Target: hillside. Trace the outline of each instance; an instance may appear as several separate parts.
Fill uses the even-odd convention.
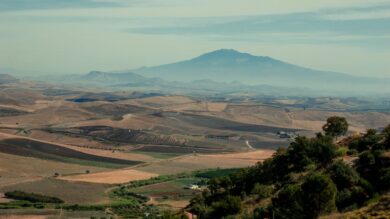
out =
[[[207,182],[207,188],[203,193],[192,199],[187,209],[201,218],[283,218],[304,218],[311,219],[330,214],[334,214],[334,218],[343,218],[342,215],[336,216],[335,212],[345,213],[352,210],[361,209],[344,215],[354,218],[359,218],[363,215],[381,218],[388,213],[389,203],[387,193],[390,188],[390,160],[388,154],[390,147],[390,125],[380,133],[370,128],[364,135],[350,137],[336,144],[335,137],[340,136],[348,130],[348,124],[343,117],[330,117],[324,127],[324,134],[319,133],[314,138],[297,137],[287,149],[280,149],[269,159],[252,167],[245,168],[228,176],[214,178]],[[366,208],[362,208],[373,202],[378,202]],[[382,194],[384,198],[378,199]]]

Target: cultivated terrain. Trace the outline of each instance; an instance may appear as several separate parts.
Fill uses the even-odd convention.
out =
[[[293,65],[267,57],[260,57],[231,50],[218,50],[187,61],[155,67],[147,67],[130,71],[116,72],[93,71],[82,75],[16,78],[7,74],[0,74],[0,218],[123,217],[127,218],[160,217],[168,212],[182,212],[186,209],[201,215],[203,211],[185,208],[210,187],[213,177],[227,177],[241,169],[256,165],[272,157],[279,148],[286,149],[299,135],[311,138],[321,131],[327,118],[336,116],[346,119],[349,124],[347,136],[360,136],[368,129],[383,130],[390,122],[387,80],[360,78],[342,74],[313,70]],[[356,160],[356,155],[342,157],[350,163]],[[297,87],[299,83],[311,85]],[[276,185],[281,182],[276,181],[271,182]],[[345,92],[338,91],[346,87]]]

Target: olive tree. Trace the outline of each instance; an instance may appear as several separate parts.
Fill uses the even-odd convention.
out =
[[[326,123],[323,127],[323,129],[326,135],[334,137],[336,137],[336,138],[347,133],[349,125],[347,121],[344,117],[333,116],[328,118]]]

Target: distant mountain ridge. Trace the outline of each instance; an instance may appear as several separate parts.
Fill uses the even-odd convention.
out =
[[[0,84],[13,83],[17,82],[20,80],[8,74],[0,74]]]
[[[383,97],[390,95],[390,79],[382,79],[352,76],[347,74],[315,70],[295,65],[265,56],[256,56],[230,49],[222,49],[201,55],[192,59],[154,67],[145,67],[128,71],[105,72],[99,71],[92,71],[84,75],[77,75],[47,76],[35,79],[62,84],[83,85],[89,86],[129,88],[149,90],[155,92],[190,94],[196,92],[200,95],[209,95],[239,93],[249,95],[308,96],[379,96]]]
[[[186,82],[208,79],[217,82],[230,82],[235,81],[250,85],[268,84],[272,86],[310,88],[325,90],[329,89],[338,90],[355,90],[364,89],[368,92],[379,88],[384,89],[390,92],[388,87],[389,79],[378,79],[363,77],[358,77],[346,74],[326,71],[315,70],[291,64],[265,56],[255,56],[247,53],[243,53],[230,49],[221,49],[197,57],[189,60],[153,67],[146,67],[132,71],[147,77],[158,77],[167,80],[171,80]]]
[[[129,72],[121,73],[112,73],[97,71],[92,71],[87,74],[80,77],[81,81],[83,81],[87,82],[88,81],[92,83],[100,83],[113,84],[127,82],[132,82],[137,83],[142,82],[146,80],[146,78],[140,75],[133,73]]]

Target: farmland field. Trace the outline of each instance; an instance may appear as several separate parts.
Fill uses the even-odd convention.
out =
[[[0,218],[5,219],[40,219],[61,218],[105,218],[111,216],[101,211],[62,211],[59,209],[7,209],[5,210],[0,211]]]
[[[177,146],[159,146],[161,145],[155,146],[151,145],[147,145],[136,149],[134,151],[146,152],[163,153],[183,154],[196,153],[215,153],[219,151],[217,150],[208,148],[204,148]]]
[[[177,179],[167,182],[159,183],[141,187],[129,190],[130,191],[139,194],[145,195],[151,198],[151,203],[158,205],[166,205],[174,207],[184,207],[188,204],[190,199],[194,197],[195,195],[200,193],[202,191],[196,190],[192,190],[188,187],[193,184],[199,183],[201,179],[199,178],[183,178],[181,179]]]
[[[142,162],[137,161],[133,161],[114,158],[97,156],[95,155],[83,153],[78,151],[63,147],[55,145],[51,145],[46,143],[24,139],[6,139],[1,141],[0,142],[0,152],[5,153],[21,156],[36,157],[34,158],[47,159],[57,161],[74,163],[92,165],[98,166],[119,167],[127,165],[134,165]]]
[[[292,131],[297,131],[297,129],[284,128],[262,125],[250,124],[246,123],[242,123],[226,119],[219,118],[210,116],[182,113],[178,114],[166,113],[164,116],[172,118],[184,123],[188,123],[196,126],[215,129],[245,132],[269,133],[275,133],[279,131],[291,132]]]
[[[217,168],[217,167],[224,168],[247,167],[255,164],[258,162],[270,157],[275,152],[271,150],[259,150],[250,152],[242,153],[211,154],[191,154],[157,162],[150,163],[149,165],[142,165],[135,167],[135,169],[146,172],[157,173],[161,175],[172,174],[202,169]]]
[[[251,166],[272,156],[277,148],[286,147],[292,139],[282,139],[276,132],[283,131],[298,135],[311,136],[321,128],[323,117],[332,113],[324,111],[308,109],[303,113],[301,109],[288,107],[277,107],[248,102],[214,102],[207,100],[199,100],[193,97],[146,94],[127,92],[74,91],[70,89],[60,89],[53,94],[49,94],[46,85],[40,85],[42,90],[27,86],[22,93],[19,87],[1,93],[0,102],[0,195],[8,191],[17,190],[56,197],[65,201],[65,205],[85,205],[85,210],[79,215],[104,215],[101,211],[88,213],[87,209],[97,205],[126,204],[134,202],[132,195],[130,200],[112,197],[113,190],[129,183],[152,178],[212,169],[210,172],[138,187],[130,190],[135,195],[146,195],[151,199],[146,203],[166,208],[181,208],[186,206],[191,198],[200,191],[187,189],[189,185],[217,176],[233,172],[239,168]],[[377,128],[390,118],[390,113],[360,113],[338,112],[337,115],[344,115],[351,120],[351,130],[361,130],[374,124],[379,124]],[[18,211],[0,211],[0,219],[6,214],[13,215],[17,218],[22,214],[27,218],[36,215],[57,215],[59,211],[52,209]],[[11,200],[2,198],[0,202],[8,202]],[[64,211],[63,215],[70,215],[71,211]],[[367,119],[375,122],[367,123]]]
[[[0,153],[0,188],[5,186],[17,184],[19,183],[36,181],[44,178],[51,177],[56,173],[60,175],[78,174],[85,173],[88,169],[91,173],[100,171],[109,170],[107,168],[69,163],[63,163],[55,161],[50,160],[46,160],[29,157],[23,157],[10,154]]]
[[[88,174],[84,174],[71,176],[67,176],[61,177],[62,179],[70,181],[89,182],[93,183],[110,184],[115,184],[126,183],[131,181],[138,180],[148,179],[152,177],[158,176],[158,174],[154,173],[141,171],[132,169],[121,169],[119,170],[110,171]]]
[[[99,184],[72,182],[62,180],[53,178],[48,178],[46,179],[38,180],[33,182],[29,182],[17,184],[0,188],[0,192],[4,192],[18,190],[28,192],[40,194],[44,194],[48,196],[52,196],[57,197],[63,200],[67,203],[72,204],[103,204],[109,202],[109,198],[106,191],[109,187]]]

